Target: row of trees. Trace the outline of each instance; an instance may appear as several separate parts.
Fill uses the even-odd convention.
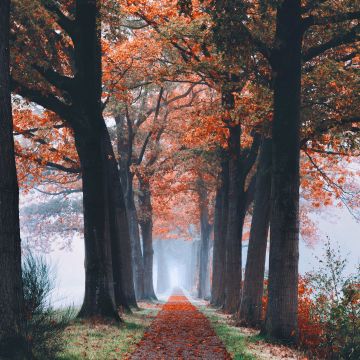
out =
[[[155,299],[152,272],[153,252],[152,237],[190,237],[194,227],[201,237],[199,268],[198,295],[205,298],[207,279],[212,276],[212,303],[237,316],[239,322],[257,326],[261,323],[261,305],[268,233],[270,226],[269,298],[263,333],[280,339],[295,340],[297,336],[298,250],[300,217],[304,221],[303,234],[311,234],[312,226],[306,213],[325,205],[343,202],[352,212],[358,206],[350,171],[344,170],[342,164],[358,150],[358,128],[356,78],[359,11],[351,0],[340,3],[290,0],[276,1],[92,1],[21,1],[13,0],[11,22],[8,2],[1,3],[2,30],[1,93],[1,169],[14,169],[2,177],[0,210],[3,275],[10,283],[2,282],[1,299],[5,315],[0,328],[0,342],[9,334],[21,334],[21,277],[17,187],[14,154],[18,155],[18,169],[22,187],[31,188],[40,182],[43,193],[61,196],[83,191],[83,231],[85,242],[85,298],[79,317],[101,316],[119,319],[117,308],[136,307],[136,299]],[[252,216],[244,285],[241,265],[243,228]],[[11,90],[15,94],[14,133],[18,141],[13,145],[10,103],[9,36],[11,41]],[[208,266],[213,229],[213,265]],[[35,103],[41,107],[40,114],[34,111]],[[327,171],[341,168],[341,173]]]
[[[128,2],[130,13],[143,21],[142,25],[151,27],[159,43],[164,42],[177,53],[176,64],[173,58],[166,59],[170,64],[167,75],[174,81],[197,82],[208,86],[217,92],[219,108],[215,112],[222,117],[222,123],[227,129],[227,142],[218,155],[221,166],[219,188],[216,199],[213,282],[213,303],[224,307],[226,311],[239,314],[239,321],[255,324],[260,322],[261,297],[263,290],[264,267],[268,228],[270,223],[269,303],[263,331],[270,336],[290,340],[297,337],[297,296],[299,229],[300,149],[318,173],[311,172],[311,176],[319,176],[327,185],[316,194],[334,191],[336,197],[342,198],[342,179],[332,180],[314,158],[316,153],[339,156],[353,155],[357,145],[356,135],[358,131],[356,109],[358,99],[354,96],[356,68],[359,11],[349,2],[342,3],[339,9],[331,2],[302,4],[299,0],[274,2],[218,1],[207,2],[183,1],[178,4],[139,4],[133,0]],[[245,284],[241,288],[241,242],[244,219],[254,196],[256,200],[254,208]],[[324,74],[335,80],[331,83],[337,94],[350,95],[346,102],[336,100]],[[336,137],[333,142],[323,135],[330,132]],[[251,98],[252,104],[246,101],[247,96]],[[303,188],[309,191],[309,182]],[[257,168],[257,178],[253,176]]]

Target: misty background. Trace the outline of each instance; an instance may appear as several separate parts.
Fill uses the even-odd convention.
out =
[[[347,272],[352,273],[360,261],[359,243],[360,239],[360,225],[350,213],[344,208],[331,208],[320,215],[313,216],[313,220],[317,223],[319,236],[316,242],[311,245],[306,244],[304,240],[300,240],[300,275],[319,267],[319,262],[316,258],[322,257],[324,242],[328,236],[334,249],[339,247],[342,256],[348,260]],[[84,248],[83,239],[79,234],[72,239],[70,247],[61,248],[55,245],[49,253],[38,252],[46,258],[53,266],[56,272],[56,287],[54,291],[52,301],[54,306],[61,307],[69,305],[80,306],[82,302],[84,293]],[[164,299],[169,295],[172,288],[179,286],[191,291],[191,277],[194,270],[191,257],[193,240],[154,240],[154,288],[159,299]],[[157,284],[158,278],[158,270],[168,278],[168,286],[165,292],[159,293]],[[159,269],[159,245],[160,241],[162,246],[162,252],[166,260],[166,268]],[[246,263],[247,241],[243,246],[243,268]]]

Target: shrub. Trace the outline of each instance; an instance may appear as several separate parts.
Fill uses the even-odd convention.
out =
[[[54,310],[50,302],[50,296],[54,288],[55,280],[55,270],[47,263],[43,257],[35,257],[32,253],[28,253],[23,260],[22,276],[23,280],[25,307],[25,335],[29,354],[32,359],[54,359],[59,352],[63,349],[63,331],[68,324],[72,317],[73,313],[72,309],[61,311]]]
[[[325,245],[325,253],[323,259],[318,259],[321,265],[319,269],[299,278],[298,295],[298,312],[299,342],[301,347],[309,352],[309,354],[321,359],[342,360],[360,359],[360,267],[358,267],[355,274],[346,275],[347,260],[342,258],[339,250],[333,250],[328,240]],[[263,310],[263,319],[265,316],[268,299],[267,294],[267,279],[264,283]]]
[[[299,295],[299,326],[301,343],[321,358],[330,359],[360,359],[360,267],[354,274],[346,275],[347,260],[342,258],[339,250],[334,250],[328,240],[325,245],[324,259],[318,259],[321,264],[319,270],[308,273],[303,281],[304,293]]]

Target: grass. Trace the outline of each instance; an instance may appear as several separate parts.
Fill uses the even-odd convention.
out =
[[[222,341],[228,351],[234,360],[254,360],[257,358],[248,352],[247,347],[248,341],[251,341],[251,337],[247,337],[240,333],[239,329],[234,326],[227,324],[226,320],[217,314],[214,309],[203,306],[199,308],[207,317],[210,321],[215,331],[218,336]]]
[[[158,308],[154,305],[138,311],[135,311],[131,314],[123,314],[121,318],[125,321],[121,324],[93,322],[76,320],[65,330],[65,348],[61,355],[58,356],[57,360],[80,360],[84,359],[93,360],[109,360],[122,359],[128,354],[135,349],[136,345],[142,338],[145,330],[149,325],[158,312]]]

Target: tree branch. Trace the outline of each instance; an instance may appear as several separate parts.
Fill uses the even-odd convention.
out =
[[[309,48],[303,55],[303,61],[305,62],[309,61],[327,51],[333,48],[346,44],[352,43],[358,41],[360,38],[358,31],[360,27],[359,25],[355,25],[357,26],[352,27],[349,31],[343,34],[336,36],[330,40],[320,45]]]
[[[55,71],[49,68],[45,68],[40,66],[36,64],[35,63],[32,67],[38,71],[47,81],[59,89],[59,90],[66,91],[70,94],[72,94],[75,90],[75,79],[62,75]]]
[[[250,149],[246,151],[244,151],[245,155],[243,162],[243,172],[246,177],[248,173],[249,173],[255,162],[257,158],[258,152],[261,142],[261,135],[259,132],[255,132],[253,136],[253,141]]]
[[[314,129],[312,133],[305,137],[301,140],[300,145],[302,147],[313,137],[318,134],[320,135],[325,133],[329,130],[338,126],[343,126],[350,125],[353,123],[360,123],[360,116],[352,116],[354,117],[349,117],[338,120],[336,119],[329,119],[321,121],[318,126]]]
[[[254,199],[256,187],[256,181],[257,173],[255,173],[252,177],[249,184],[247,189],[245,193],[245,209],[248,210],[250,206]]]
[[[140,165],[143,159],[147,146],[152,135],[152,131],[150,131],[147,136],[144,142],[138,159],[136,163],[138,165]]]
[[[25,132],[27,133],[21,134],[25,137],[31,138],[36,142],[42,145],[44,145],[48,146],[48,150],[53,153],[59,153],[62,155],[57,149],[51,146],[43,139],[38,137],[34,134],[30,132]],[[62,158],[64,161],[69,163],[73,165],[78,165],[78,163],[74,160],[66,156],[62,156]]]
[[[351,12],[326,16],[320,17],[313,16],[309,16],[307,17],[302,20],[303,26],[303,30],[306,31],[309,27],[317,25],[324,25],[338,23],[353,20],[360,19],[360,11],[353,11],[355,12]]]
[[[62,191],[56,192],[50,192],[44,191],[40,189],[35,187],[34,189],[41,193],[52,196],[64,195],[68,195],[74,193],[78,193],[82,192],[82,189],[67,189]]]
[[[128,106],[126,104],[125,108],[126,114],[126,118],[128,133],[128,141],[127,148],[128,146],[127,163],[127,167],[129,168],[132,162],[133,143],[134,137],[133,129],[132,125],[133,123],[130,117]]]
[[[46,94],[39,90],[32,89],[23,85],[17,81],[12,78],[11,84],[12,88],[12,91],[28,100],[37,104],[48,110],[49,110],[57,114],[64,120],[68,121],[69,123],[72,118],[71,115],[71,107],[63,102],[55,96],[51,94]]]
[[[82,171],[81,170],[80,168],[66,167],[62,165],[50,161],[46,161],[38,157],[34,158],[32,155],[31,157],[25,154],[23,154],[16,152],[15,154],[16,156],[28,159],[42,166],[50,167],[51,168],[65,172],[73,174],[78,174]]]
[[[63,124],[58,124],[60,125],[55,125],[50,127],[40,128],[41,127],[36,128],[32,128],[24,130],[22,130],[19,132],[14,132],[13,134],[14,136],[18,136],[23,135],[30,134],[37,131],[48,130],[53,129],[51,128],[58,129],[64,128],[67,126]]]
[[[258,38],[254,36],[251,32],[246,26],[246,25],[241,22],[241,27],[245,33],[248,37],[251,42],[265,58],[269,61],[271,61],[271,51],[269,47],[263,42]]]
[[[47,10],[53,14],[57,17],[57,22],[61,28],[67,32],[69,36],[73,39],[75,36],[75,21],[67,17],[60,9],[54,0],[42,0],[42,3],[46,10]]]

